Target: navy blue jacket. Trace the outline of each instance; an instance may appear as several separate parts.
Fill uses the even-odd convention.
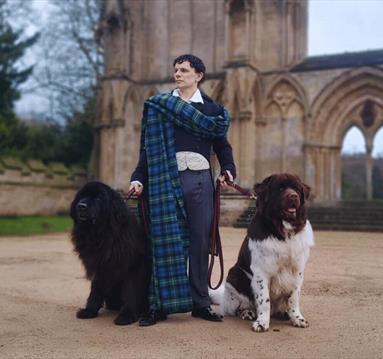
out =
[[[212,140],[206,139],[192,135],[179,127],[175,126],[175,146],[176,152],[185,151],[189,151],[199,153],[205,157],[209,162],[212,149],[217,156],[221,169],[221,175],[227,170],[229,170],[235,179],[236,175],[236,169],[233,158],[232,148],[226,137],[219,138]],[[223,115],[223,107],[215,102],[209,97],[201,91],[202,96],[204,103],[191,103],[191,105],[206,115],[214,116]],[[148,176],[146,154],[145,149],[141,149],[139,161],[131,177],[131,181],[137,180],[146,186],[147,174]]]

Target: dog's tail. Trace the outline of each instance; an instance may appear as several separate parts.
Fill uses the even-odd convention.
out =
[[[215,290],[209,288],[209,296],[212,303],[213,304],[217,305],[222,306],[224,299],[224,295],[225,285],[223,284],[221,285],[217,289],[213,289]]]

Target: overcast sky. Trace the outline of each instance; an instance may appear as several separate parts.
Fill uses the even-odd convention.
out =
[[[309,55],[317,55],[368,50],[369,49],[383,49],[383,0],[309,0]],[[363,150],[364,143],[357,131],[352,131],[345,140],[345,147],[348,152],[357,152]],[[31,101],[36,109],[36,101],[31,100],[31,96],[25,96],[17,105],[18,112],[26,112],[31,106]],[[33,0],[35,6],[41,14],[41,24],[47,13],[47,0]],[[375,139],[374,154],[378,153],[383,156],[383,128]],[[54,0],[57,1],[66,1],[64,0]],[[45,104],[42,100],[41,105]]]
[[[309,55],[318,55],[357,51],[362,51],[372,49],[383,49],[383,0],[310,0],[309,7]],[[365,142],[363,136],[359,130],[354,128],[349,131],[344,140],[343,152],[352,153],[365,152]],[[374,141],[373,156],[378,156],[383,157],[383,127],[375,137]]]

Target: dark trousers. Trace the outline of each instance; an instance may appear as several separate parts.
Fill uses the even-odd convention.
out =
[[[202,308],[210,305],[208,293],[208,270],[209,248],[211,226],[213,217],[213,195],[214,189],[210,170],[193,171],[189,170],[180,172],[181,183],[183,192],[188,224],[190,231],[189,264],[189,278],[194,309]]]

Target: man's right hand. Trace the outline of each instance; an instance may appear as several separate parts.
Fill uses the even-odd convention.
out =
[[[132,189],[134,189],[134,194],[138,196],[141,195],[141,194],[143,190],[143,186],[140,182],[136,181],[132,181],[129,188],[129,192]]]

